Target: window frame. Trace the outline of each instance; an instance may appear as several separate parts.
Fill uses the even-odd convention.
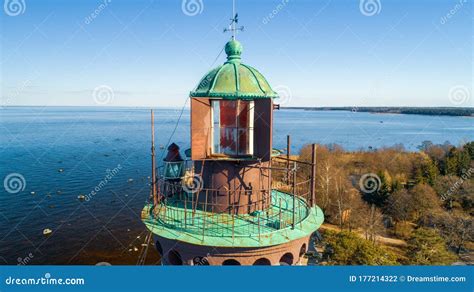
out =
[[[210,99],[210,107],[211,109],[210,120],[211,136],[210,134],[211,144],[211,157],[234,158],[250,158],[254,157],[254,140],[255,126],[254,124],[255,120],[254,118],[255,104],[254,100],[242,100],[238,99],[234,100],[216,99]],[[216,152],[216,146],[215,142],[216,136],[216,128],[218,131],[218,136],[220,140],[221,126],[220,115],[217,124],[215,118],[215,105],[217,102],[219,109],[219,115],[220,113],[220,101],[237,102],[237,107],[236,112],[239,113],[240,105],[241,102],[249,102],[248,121],[248,127],[240,127],[239,118],[239,114],[235,114],[235,121],[236,141],[237,145],[236,150],[237,154],[226,154],[221,152],[220,149],[221,146],[219,141],[219,150],[220,151]],[[239,152],[240,147],[239,146],[240,141],[239,130],[243,129],[247,130],[248,147],[248,151],[244,154]]]

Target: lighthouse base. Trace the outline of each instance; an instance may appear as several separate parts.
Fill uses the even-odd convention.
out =
[[[154,240],[156,247],[162,258],[162,265],[298,265],[302,263],[302,258],[307,251],[310,243],[310,236],[301,238],[278,245],[254,248],[204,246],[191,244],[184,242],[169,239],[155,235]]]
[[[142,221],[153,234],[156,247],[162,258],[163,265],[299,265],[303,256],[309,249],[313,250],[310,241],[311,235],[320,227],[324,220],[324,214],[318,206],[310,207],[303,198],[279,191],[272,190],[272,206],[263,212],[249,214],[215,213],[194,209],[188,204],[175,204],[169,200],[155,207],[150,204],[146,205],[142,211]]]

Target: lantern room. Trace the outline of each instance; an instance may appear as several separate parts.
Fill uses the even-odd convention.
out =
[[[237,40],[233,39],[225,45],[227,61],[222,65],[208,72],[201,80],[195,90],[190,93],[191,99],[191,155],[195,168],[194,172],[202,177],[204,188],[214,190],[206,199],[199,198],[207,203],[212,203],[216,211],[223,211],[230,208],[237,213],[248,213],[265,209],[270,203],[271,173],[268,169],[272,151],[272,140],[273,100],[277,95],[262,74],[255,69],[241,62],[242,46]],[[238,208],[245,203],[246,208]]]
[[[227,55],[227,61],[221,66],[212,70],[203,77],[195,90],[191,92],[191,136],[192,160],[219,159],[235,160],[244,159],[255,159],[268,162],[271,152],[271,139],[273,100],[277,96],[261,73],[255,69],[241,62],[242,45],[237,40],[230,40],[224,48]]]

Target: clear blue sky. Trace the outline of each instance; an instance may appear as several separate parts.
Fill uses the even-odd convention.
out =
[[[238,0],[237,5],[241,25],[245,25],[245,31],[237,36],[243,45],[243,62],[256,68],[265,75],[272,86],[292,94],[286,106],[473,106],[473,21],[471,0],[372,0],[379,8],[374,16],[367,16],[362,13],[359,0],[294,0],[260,1]],[[230,36],[221,32],[231,15],[231,0],[195,0],[202,9],[195,17],[183,14],[182,1],[114,0],[101,8],[101,0],[16,0],[24,3],[24,12],[17,16],[7,16],[5,5],[1,18],[1,91],[2,103],[8,105],[97,105],[93,97],[94,89],[104,84],[112,89],[114,94],[107,106],[181,106],[198,81],[210,68],[221,49]],[[453,102],[449,92],[457,86],[467,89],[469,96],[460,102]],[[226,54],[222,54],[214,65],[224,62]],[[99,11],[94,19],[86,20],[95,10]]]

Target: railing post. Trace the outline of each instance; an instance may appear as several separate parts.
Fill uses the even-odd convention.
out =
[[[291,140],[290,135],[287,135],[287,167],[287,183],[289,186],[290,178],[290,171],[289,173],[290,164],[291,142]]]
[[[269,200],[269,202],[265,202],[263,203],[267,204],[264,208],[271,207],[272,203],[272,175],[271,170],[273,165],[273,161],[274,160],[270,159],[269,164],[269,169],[266,169],[267,176],[268,180],[268,195],[267,200]]]
[[[259,212],[257,216],[258,218],[258,229],[259,243],[260,241],[260,214]]]
[[[184,225],[186,229],[187,227],[187,194],[185,191],[184,198]]]
[[[315,204],[315,192],[316,184],[315,186],[316,178],[315,180],[316,172],[316,144],[312,144],[311,151],[312,155],[311,162],[311,193],[310,191],[311,197],[311,206],[312,208]]]
[[[164,207],[164,220],[166,225],[167,223],[167,213],[168,215],[167,208],[167,202],[165,198]]]
[[[281,200],[282,200],[280,196],[279,201],[279,229],[283,229],[281,228],[282,224],[282,211],[281,206],[282,208]]]
[[[196,193],[196,198],[194,200],[194,204],[192,214],[192,223],[190,224],[194,225],[194,221],[196,210],[198,206],[199,200],[199,196],[201,192],[201,190],[198,190]],[[207,190],[206,191],[207,193]]]
[[[235,220],[235,216],[234,212],[235,214],[234,206],[232,206],[232,239],[234,242],[234,236]]]
[[[206,190],[205,202],[203,218],[203,226],[202,224],[203,230],[203,237],[202,241],[204,241],[205,235],[205,226],[207,214],[207,210],[208,194],[208,190]]]
[[[296,162],[294,162],[293,173],[293,192],[293,206],[292,223],[292,229],[296,228],[295,227],[295,214],[296,208],[295,210],[296,200],[296,165],[297,167]]]
[[[301,201],[299,199],[298,201],[298,215],[300,226],[301,229],[302,227],[302,221],[303,221],[302,219],[303,217],[301,213],[302,211],[301,205]]]

